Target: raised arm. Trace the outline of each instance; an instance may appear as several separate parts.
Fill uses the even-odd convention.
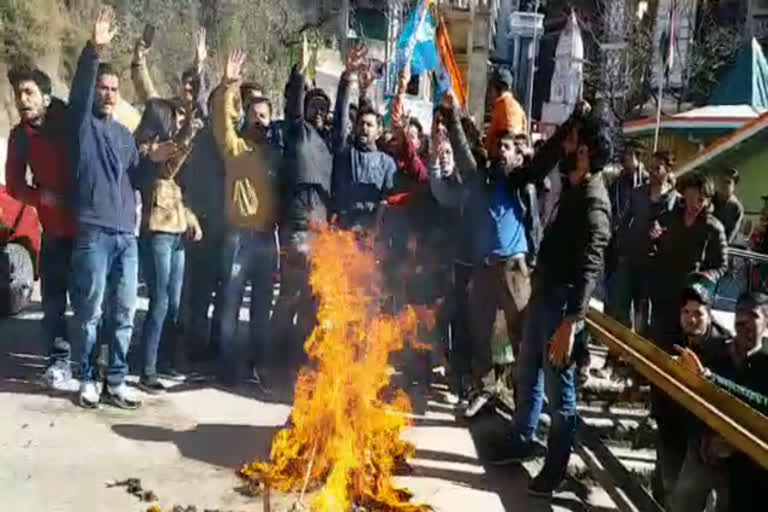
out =
[[[236,50],[229,54],[225,69],[225,73],[222,82],[214,94],[212,119],[214,136],[220,151],[223,155],[236,156],[247,150],[247,144],[238,134],[236,128],[236,122],[238,118],[238,110],[236,106],[236,98],[238,93],[242,67],[245,61],[246,55],[242,50]]]
[[[304,112],[305,90],[306,78],[299,65],[295,65],[291,72],[286,93],[286,121],[290,123],[299,123],[303,122],[305,113]]]
[[[585,102],[581,102],[575,109],[571,117],[564,123],[558,127],[556,131],[535,154],[530,164],[519,172],[512,173],[508,179],[508,182],[511,187],[516,188],[526,183],[537,183],[542,181],[555,167],[558,163],[562,155],[562,145],[570,133],[574,122],[577,122],[580,117],[588,113],[591,109],[590,105]]]
[[[353,47],[349,51],[346,61],[346,68],[339,82],[337,93],[332,132],[332,152],[337,153],[345,149],[350,128],[349,109],[351,98],[351,86],[358,83],[360,69],[364,66],[364,62],[367,54],[365,47]]]
[[[209,74],[208,59],[208,50],[206,40],[206,28],[201,28],[197,31],[196,38],[196,50],[194,62],[194,67],[197,73],[199,83],[198,87],[196,101],[196,107],[200,110],[201,117],[206,119],[209,115],[208,108],[208,98],[212,90],[211,79]]]
[[[357,75],[349,72],[344,72],[341,77],[338,86],[331,137],[332,145],[332,153],[340,153],[345,148],[347,141],[347,137],[350,131],[349,107],[350,105],[350,89],[353,83],[357,83]]]
[[[146,104],[149,100],[160,97],[154,85],[150,75],[147,63],[146,56],[149,50],[142,39],[138,39],[134,48],[134,54],[131,66],[131,78],[139,103]]]
[[[478,170],[478,166],[468,139],[461,123],[458,110],[458,104],[454,96],[450,93],[446,93],[441,101],[441,110],[444,114],[447,125],[448,137],[454,153],[454,158],[456,166],[456,174],[460,182],[466,181],[476,174]]]

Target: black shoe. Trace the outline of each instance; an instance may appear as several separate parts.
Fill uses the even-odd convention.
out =
[[[260,391],[266,395],[271,395],[273,392],[272,388],[270,384],[270,379],[265,374],[266,372],[257,370],[254,366],[252,373],[252,381],[257,387]]]
[[[166,391],[166,387],[161,383],[157,377],[152,377],[146,378],[142,377],[139,381],[138,387],[147,393],[155,395],[164,393]]]
[[[535,449],[535,444],[532,442],[524,442],[515,437],[506,436],[500,441],[491,446],[490,450],[492,454],[487,461],[490,464],[496,466],[503,466],[523,462],[536,456]]]
[[[102,398],[106,403],[118,408],[128,410],[136,410],[141,406],[141,402],[129,396],[129,392],[127,387],[124,383],[116,387],[107,386]]]
[[[176,382],[182,382],[186,381],[187,377],[184,373],[174,368],[163,369],[159,372],[163,377]]]
[[[546,499],[551,499],[558,488],[561,482],[556,482],[547,476],[540,473],[529,483],[528,490],[528,494],[534,497]]]

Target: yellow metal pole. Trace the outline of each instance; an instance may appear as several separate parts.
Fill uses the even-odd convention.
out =
[[[735,447],[752,458],[763,467],[768,469],[768,419],[738,399],[714,385],[705,379],[686,370],[662,350],[609,317],[593,309],[587,315],[587,325],[591,333],[602,342],[620,353],[636,370],[673,399],[698,417]]]

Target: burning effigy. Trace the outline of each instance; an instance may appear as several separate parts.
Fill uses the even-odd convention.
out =
[[[394,485],[393,474],[414,451],[414,446],[400,438],[409,423],[410,399],[403,390],[391,392],[390,380],[394,371],[389,361],[391,353],[402,350],[407,340],[416,340],[418,323],[416,311],[409,307],[397,315],[382,313],[381,277],[373,248],[361,242],[352,232],[323,228],[317,235],[311,255],[311,286],[319,301],[317,324],[304,346],[312,364],[300,370],[295,389],[293,409],[289,426],[278,432],[273,440],[269,462],[253,462],[240,470],[242,476],[277,491],[306,493],[307,489],[312,491],[307,503],[310,510],[321,512],[346,512],[357,506],[369,510],[414,512],[428,510],[429,506],[410,503],[411,493]]]

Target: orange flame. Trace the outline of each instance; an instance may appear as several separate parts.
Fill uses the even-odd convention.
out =
[[[400,435],[409,424],[410,400],[401,389],[390,400],[385,397],[393,370],[389,363],[390,353],[403,349],[405,340],[415,340],[417,335],[417,313],[410,307],[396,317],[380,314],[379,273],[371,247],[363,247],[353,233],[322,228],[313,246],[311,284],[319,300],[318,324],[304,345],[314,368],[302,368],[297,380],[291,426],[280,431],[273,440],[270,463],[256,462],[243,467],[240,474],[254,480],[266,480],[272,488],[286,492],[302,490],[307,475],[311,490],[323,485],[310,501],[310,509],[317,512],[346,512],[355,504],[374,510],[417,512],[428,510],[427,506],[409,504],[410,492],[394,487],[392,476],[397,466],[414,453],[414,446],[400,439]]]

